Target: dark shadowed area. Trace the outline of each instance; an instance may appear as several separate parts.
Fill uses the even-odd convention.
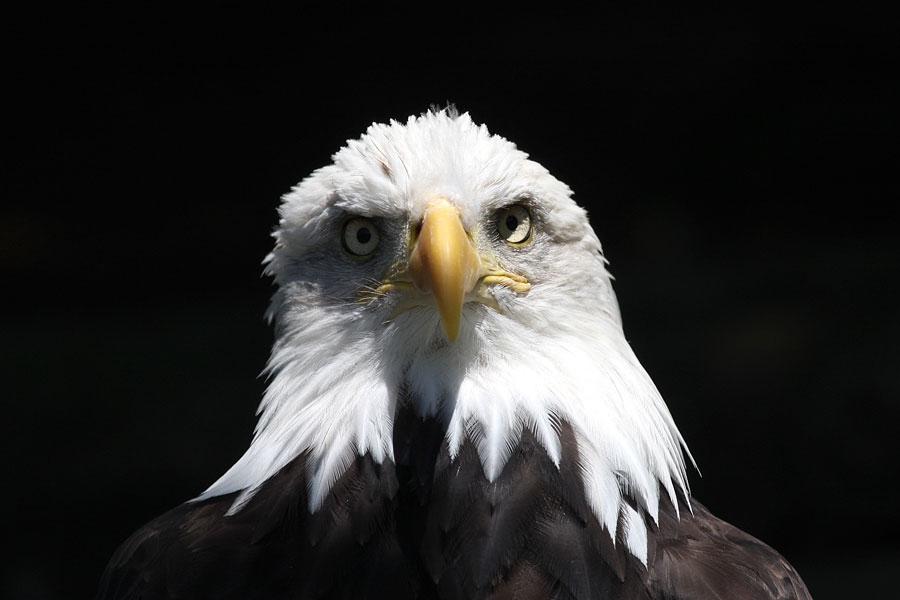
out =
[[[197,15],[96,11],[13,18],[4,45],[6,173],[0,217],[0,373],[5,413],[7,557],[0,578],[3,598],[30,599],[91,597],[112,550],[140,524],[204,490],[239,457],[251,439],[272,332],[262,319],[273,286],[260,276],[281,195],[374,121],[399,120],[449,101],[518,146],[568,184],[589,212],[610,261],[629,340],[662,392],[704,476],[692,473],[693,492],[713,513],[773,545],[797,567],[816,599],[891,597],[900,559],[895,493],[900,453],[896,432],[900,416],[900,244],[897,232],[898,55],[894,20],[847,7],[739,8],[625,11],[605,9],[590,17],[551,11],[500,18],[453,9],[417,24],[401,13],[302,13],[264,23],[236,11]]]

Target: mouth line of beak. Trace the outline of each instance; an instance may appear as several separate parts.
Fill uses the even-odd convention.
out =
[[[403,297],[391,318],[411,307],[421,305],[427,305],[433,303],[431,292],[422,292],[417,289],[408,273],[404,271],[383,280],[377,287],[364,289],[359,292],[357,302],[367,304],[379,298],[385,297],[389,292],[395,291],[401,293]],[[493,267],[484,269],[472,290],[465,295],[464,302],[478,302],[500,311],[499,306],[489,290],[493,286],[498,285],[506,287],[516,292],[529,292],[531,285],[524,276]]]

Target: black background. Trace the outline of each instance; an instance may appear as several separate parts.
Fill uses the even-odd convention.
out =
[[[598,7],[590,16],[559,6],[499,11],[443,5],[430,17],[383,5],[361,13],[350,7],[262,17],[236,9],[195,12],[108,8],[10,16],[4,26],[4,195],[0,218],[0,372],[3,378],[7,558],[0,579],[5,598],[89,598],[114,547],[141,523],[200,492],[229,467],[249,443],[272,333],[261,317],[273,288],[260,274],[281,195],[374,121],[400,119],[449,102],[513,141],[570,186],[589,212],[611,262],[628,337],[660,388],[703,472],[691,474],[694,493],[715,513],[769,542],[795,564],[817,599],[891,597],[890,576],[900,571],[896,494],[900,413],[897,206],[897,36],[892,18],[854,5],[768,6],[643,9]]]

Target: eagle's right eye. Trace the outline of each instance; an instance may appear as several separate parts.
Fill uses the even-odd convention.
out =
[[[355,217],[346,220],[343,226],[342,237],[342,243],[344,248],[349,254],[359,257],[365,257],[371,255],[379,245],[380,238],[378,230],[374,223],[368,219],[360,217]]]

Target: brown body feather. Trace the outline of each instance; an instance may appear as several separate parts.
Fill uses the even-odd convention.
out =
[[[227,516],[234,494],[181,505],[138,530],[116,551],[103,577],[98,599],[213,598],[376,598],[564,600],[613,599],[695,600],[718,599],[810,599],[807,589],[791,566],[770,547],[719,519],[694,500],[680,506],[680,519],[668,499],[661,502],[658,525],[648,519],[648,566],[627,552],[621,534],[615,545],[594,516],[584,498],[574,437],[565,423],[561,428],[563,455],[558,469],[535,438],[526,430],[498,480],[487,482],[475,448],[468,442],[452,460],[448,455],[443,428],[434,420],[421,420],[403,411],[395,423],[395,463],[376,464],[369,456],[358,457],[335,485],[322,508],[312,515],[307,509],[305,457],[299,457],[269,480],[239,513]]]

